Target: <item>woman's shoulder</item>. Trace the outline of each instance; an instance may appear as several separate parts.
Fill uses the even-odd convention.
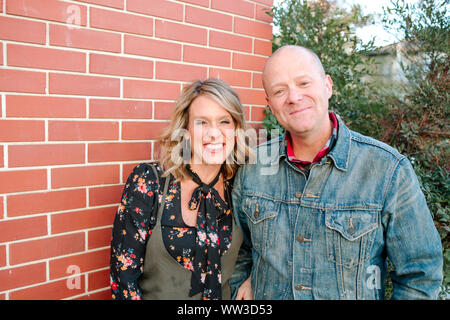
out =
[[[149,162],[141,163],[134,167],[132,171],[129,176],[129,178],[133,179],[134,182],[138,179],[142,179],[147,181],[150,180],[157,180],[161,177],[164,172],[163,168],[159,162],[155,161],[153,162]]]

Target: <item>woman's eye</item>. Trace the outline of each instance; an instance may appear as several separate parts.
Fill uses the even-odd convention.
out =
[[[195,123],[197,125],[202,125],[206,124],[206,121],[202,120],[196,120]]]
[[[229,120],[223,120],[219,122],[222,124],[229,124],[232,122]]]

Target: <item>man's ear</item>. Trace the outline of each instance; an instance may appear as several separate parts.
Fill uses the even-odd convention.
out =
[[[267,96],[265,97],[267,105],[272,113],[273,113],[273,111],[269,101],[270,101],[268,97]]]
[[[333,82],[330,76],[328,75],[326,75],[325,78],[325,85],[327,89],[327,96],[329,100],[332,96],[333,90],[332,91]]]

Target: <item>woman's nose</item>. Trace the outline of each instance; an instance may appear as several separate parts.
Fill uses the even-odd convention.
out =
[[[214,125],[207,127],[206,135],[205,137],[207,141],[213,141],[217,140],[222,136],[222,132]]]

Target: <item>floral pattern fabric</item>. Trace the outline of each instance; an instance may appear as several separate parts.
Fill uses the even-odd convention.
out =
[[[157,206],[162,202],[162,195],[155,175],[150,165],[144,163],[137,166],[129,176],[125,185],[121,201],[117,211],[114,223],[111,242],[111,261],[110,270],[112,299],[142,299],[142,293],[138,283],[143,270],[147,242],[151,236],[152,230],[156,223]],[[173,258],[177,262],[190,271],[194,270],[192,262],[194,250],[198,244],[196,240],[196,228],[185,224],[181,214],[181,195],[180,183],[171,178],[161,219],[161,229],[165,248]],[[218,220],[218,236],[217,243],[220,247],[221,256],[231,247],[232,236],[232,217],[229,206],[231,199],[231,189],[232,185],[229,181],[225,181],[225,201],[220,202],[219,208],[224,214],[222,219]],[[157,163],[156,167],[159,178],[163,172],[162,168]],[[182,297],[188,293],[180,293]]]

